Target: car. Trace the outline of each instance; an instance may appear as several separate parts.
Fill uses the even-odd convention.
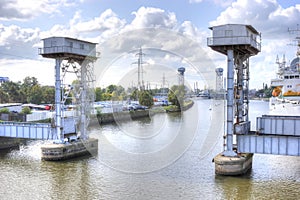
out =
[[[132,110],[144,110],[149,108],[146,106],[141,105],[136,103],[132,103],[127,105],[127,110],[131,111]]]

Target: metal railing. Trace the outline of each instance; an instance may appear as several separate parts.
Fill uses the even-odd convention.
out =
[[[95,49],[91,50],[84,49],[80,48],[76,48],[68,46],[53,46],[51,47],[47,47],[39,48],[38,50],[38,54],[41,55],[45,54],[62,53],[69,53],[81,55],[86,56],[96,57],[96,51]]]
[[[207,46],[215,46],[232,45],[249,45],[261,51],[261,44],[254,39],[248,36],[232,36],[230,37],[208,37],[207,40]]]

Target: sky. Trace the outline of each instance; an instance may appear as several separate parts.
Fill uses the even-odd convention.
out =
[[[295,57],[296,47],[292,45],[295,35],[289,34],[288,29],[296,29],[300,21],[300,5],[299,0],[167,0],[27,0],[1,0],[0,5],[0,76],[7,77],[12,81],[22,81],[27,76],[36,77],[41,85],[54,85],[54,59],[44,58],[38,53],[38,49],[43,47],[42,39],[55,36],[70,37],[97,43],[97,51],[101,54],[94,64],[96,85],[102,87],[112,84],[136,85],[139,73],[145,83],[152,87],[162,86],[162,82],[169,87],[178,81],[177,68],[182,67],[186,68],[184,80],[192,89],[197,81],[198,88],[213,88],[215,84],[215,68],[222,67],[226,71],[227,66],[226,57],[207,46],[207,39],[213,35],[209,27],[227,24],[245,24],[253,26],[261,35],[261,52],[254,56],[250,57],[250,89],[257,89],[262,88],[263,84],[270,84],[270,80],[276,76],[277,67],[275,63],[277,55],[281,58],[284,54],[288,63]],[[140,74],[137,70],[137,54],[141,47],[143,51],[143,69]]]

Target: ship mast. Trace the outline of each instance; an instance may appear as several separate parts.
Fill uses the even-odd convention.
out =
[[[299,24],[297,24],[297,28],[296,29],[292,29],[288,28],[288,32],[291,34],[295,34],[296,36],[294,39],[294,40],[296,43],[297,49],[296,56],[299,57],[300,55],[300,31]]]

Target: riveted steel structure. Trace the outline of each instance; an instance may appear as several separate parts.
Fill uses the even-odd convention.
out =
[[[224,25],[216,26],[210,28],[213,32],[213,37],[208,38],[207,45],[216,51],[227,56],[227,107],[226,138],[226,149],[223,153],[224,156],[236,156],[236,152],[233,149],[233,136],[237,126],[242,133],[246,133],[250,131],[250,122],[248,118],[248,107],[249,99],[248,101],[249,81],[249,58],[259,53],[261,49],[259,32],[250,25],[234,24],[228,24]]]
[[[86,132],[89,120],[89,113],[92,108],[92,104],[94,100],[94,93],[91,89],[93,86],[94,77],[93,72],[93,63],[97,60],[96,51],[96,43],[94,43],[67,37],[50,37],[43,40],[44,47],[39,49],[39,54],[46,58],[50,58],[55,59],[55,117],[54,124],[58,138],[62,141],[66,133],[64,127],[64,117],[63,113],[65,101],[70,97],[70,93],[72,93],[73,104],[77,111],[78,111],[76,116],[74,116],[74,126],[76,126],[76,133],[83,139],[87,139],[87,132]],[[65,85],[64,79],[68,73],[72,73],[76,75],[77,79],[74,85]]]

